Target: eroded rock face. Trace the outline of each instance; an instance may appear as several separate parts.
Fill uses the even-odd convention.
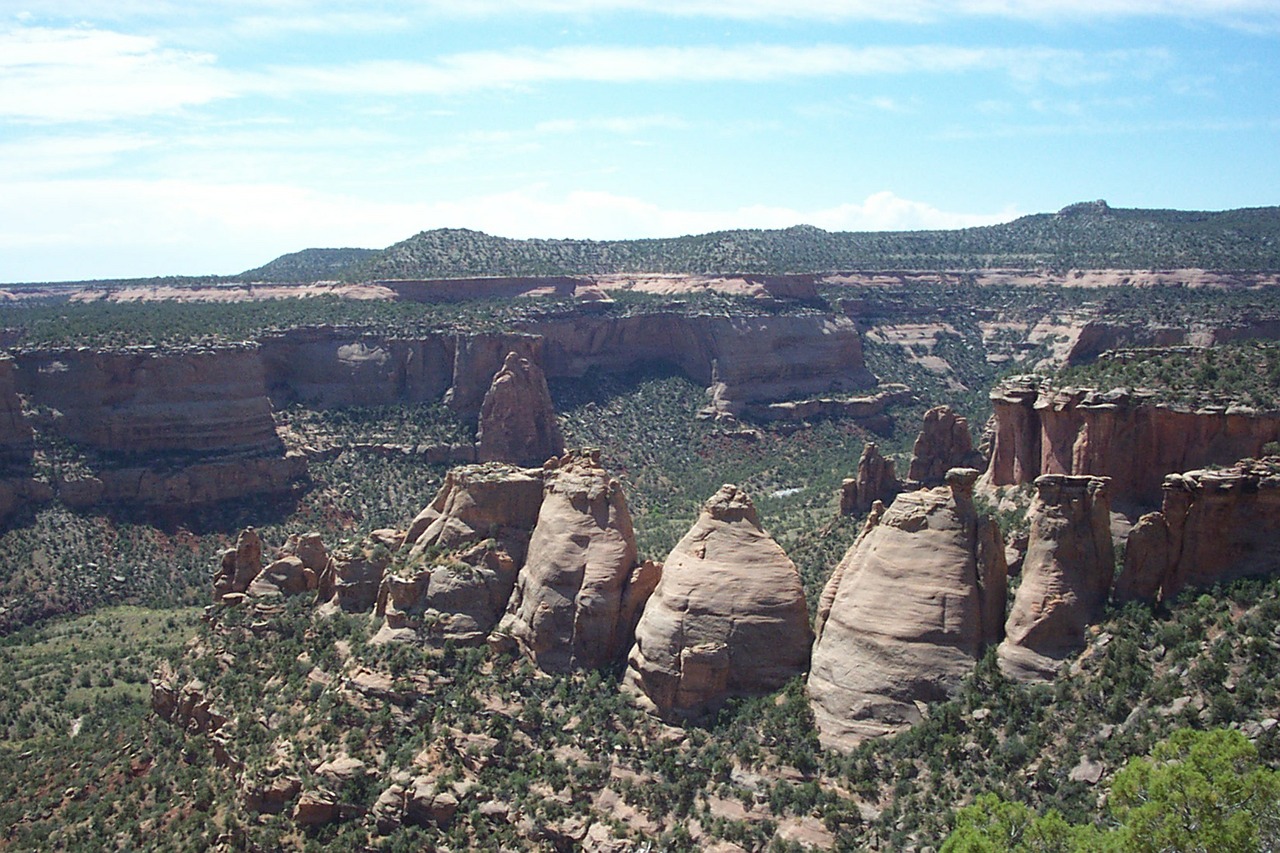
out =
[[[737,486],[725,485],[705,504],[697,521],[664,561],[660,578],[635,630],[636,642],[629,655],[625,684],[646,705],[665,718],[677,720],[696,718],[716,709],[728,696],[757,694],[776,689],[807,667],[811,638],[804,592],[796,567],[774,540],[762,529],[750,498]]]
[[[481,407],[477,440],[477,452],[480,462],[503,461],[524,464],[534,464],[564,453],[563,440],[544,374],[540,368],[529,359],[512,352],[507,355],[502,367],[495,375]]]
[[[386,545],[371,538],[336,548],[319,583],[318,597],[323,601],[330,601],[345,612],[351,613],[372,611],[377,601],[384,574],[392,559],[392,552]]]
[[[559,672],[603,666],[619,658],[626,640],[620,616],[628,582],[637,563],[637,550],[629,510],[620,484],[600,465],[598,454],[572,453],[547,465],[543,498],[528,547],[528,558],[518,577],[511,603],[497,630],[514,639],[542,670]]]
[[[1280,437],[1280,417],[1234,406],[1212,406],[1190,411],[1155,404],[1153,393],[1120,389],[1103,393],[1087,389],[1055,388],[1034,377],[1015,377],[992,390],[996,426],[987,478],[993,486],[1029,483],[1042,474],[1094,475],[1110,477],[1110,501],[1115,504],[1159,505],[1164,475],[1214,464],[1230,465],[1241,458],[1258,458],[1265,444]]]
[[[1163,510],[1143,516],[1131,532],[1126,548],[1124,568],[1116,583],[1115,597],[1119,600],[1170,600],[1185,588],[1203,587],[1251,575],[1270,575],[1280,572],[1280,458],[1272,457],[1259,461],[1244,460],[1224,470],[1197,470],[1165,477]]]
[[[14,360],[6,355],[0,355],[0,473],[8,473],[15,469],[30,468],[33,450],[33,430],[23,417],[18,391]]]
[[[1018,587],[998,652],[1001,669],[1008,677],[1023,681],[1045,681],[1053,679],[1063,659],[1083,647],[1086,628],[1101,617],[1115,576],[1107,478],[1081,476],[1043,475],[1035,480],[1037,494],[1027,515],[1030,520],[1029,542]]]
[[[430,505],[415,517],[405,535],[405,544],[416,553],[430,548],[450,550],[492,537],[498,539],[518,563],[523,563],[529,535],[537,521],[543,493],[543,469],[525,469],[510,465],[490,463],[482,465],[461,466],[450,470],[443,485]]]
[[[862,514],[868,512],[876,501],[889,502],[902,490],[902,483],[897,479],[894,461],[881,455],[876,444],[868,443],[864,448],[857,467],[856,477],[842,483],[840,510],[845,515]]]
[[[406,564],[389,570],[382,581],[376,612],[386,618],[385,627],[375,640],[425,639],[438,642],[481,643],[487,637],[507,608],[515,583],[519,565],[509,551],[495,540],[488,540],[445,555],[429,558],[424,553],[411,556]]]
[[[968,467],[982,468],[985,463],[980,454],[974,450],[967,419],[957,414],[947,405],[930,408],[924,415],[922,429],[913,447],[913,454],[908,473],[908,480],[929,487],[942,484],[948,471],[953,468]]]
[[[900,494],[886,511],[876,505],[861,535],[837,566],[819,603],[818,630],[807,691],[824,746],[847,750],[867,738],[895,733],[921,720],[921,704],[951,697],[987,646],[998,641],[1004,609],[1006,574],[1002,543],[994,519],[977,514],[972,495],[977,469],[952,469],[945,486]]]

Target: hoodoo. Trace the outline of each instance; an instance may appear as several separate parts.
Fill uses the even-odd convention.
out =
[[[1082,476],[1044,475],[1036,479],[1037,495],[1029,510],[1030,534],[1019,586],[1005,627],[1005,638],[998,650],[1001,668],[1009,677],[1024,681],[1051,680],[1064,658],[1083,647],[1086,627],[1099,619],[1108,597],[1115,571],[1106,478]]]
[[[543,670],[556,672],[600,667],[618,659],[628,639],[622,615],[628,586],[637,563],[637,551],[630,513],[620,484],[600,464],[598,453],[572,453],[547,463],[543,498],[528,546],[528,559],[519,575],[507,612],[497,630],[511,637]]]
[[[864,531],[837,566],[823,594],[818,613],[818,631],[808,689],[821,740],[827,746],[846,750],[867,738],[895,733],[921,720],[921,704],[948,698],[971,670],[985,647],[998,641],[1004,609],[1006,575],[1002,544],[994,519],[976,512],[972,495],[977,469],[954,469],[947,473],[945,486],[900,494],[886,511],[875,507]]]

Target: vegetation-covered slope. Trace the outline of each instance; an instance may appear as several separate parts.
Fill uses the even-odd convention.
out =
[[[546,275],[633,272],[706,273],[754,272],[759,273],[813,272],[852,269],[964,270],[994,268],[1196,268],[1246,270],[1280,270],[1280,207],[1216,212],[1192,212],[1109,208],[1103,201],[1070,206],[1056,214],[1035,214],[1005,224],[954,230],[903,232],[828,232],[807,225],[778,230],[738,230],[672,238],[612,241],[549,239],[512,240],[463,229],[429,230],[396,244],[345,271],[349,279],[440,278],[485,275]]]
[[[281,282],[310,282],[340,277],[342,270],[359,263],[376,254],[377,250],[358,248],[311,248],[281,256],[262,266],[240,273],[236,278],[246,281]]]

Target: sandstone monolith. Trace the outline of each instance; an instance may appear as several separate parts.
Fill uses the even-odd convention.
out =
[[[761,528],[755,508],[747,494],[735,485],[725,485],[705,504],[698,519],[665,560],[657,586],[644,608],[629,657],[625,685],[647,706],[665,718],[679,721],[700,717],[717,709],[730,696],[753,695],[775,690],[807,667],[811,640],[806,602],[797,569],[780,546]]]
[[[837,566],[819,604],[818,625],[808,689],[821,741],[830,748],[847,749],[868,738],[895,733],[921,720],[923,704],[951,697],[987,646],[998,641],[1004,607],[1006,574],[1002,544],[995,521],[975,510],[971,491],[979,472],[974,469],[952,469],[945,477],[947,485],[900,494],[888,509],[876,505],[862,533]]]

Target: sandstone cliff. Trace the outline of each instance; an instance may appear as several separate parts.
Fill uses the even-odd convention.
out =
[[[661,577],[639,620],[624,684],[661,717],[677,720],[697,718],[718,708],[728,696],[757,694],[776,689],[807,667],[811,639],[804,593],[796,567],[772,538],[761,529],[754,506],[744,491],[726,484],[705,504],[699,518],[664,561]]]
[[[1116,599],[1170,600],[1185,588],[1204,587],[1246,576],[1274,574],[1280,570],[1280,459],[1272,457],[1259,461],[1245,460],[1225,470],[1197,470],[1165,477],[1163,510],[1143,516],[1131,532],[1126,549],[1123,571],[1116,582]]]
[[[876,384],[863,361],[860,337],[853,322],[844,316],[719,316],[655,313],[626,317],[600,317],[582,316],[525,324],[522,328],[545,339],[544,368],[549,378],[578,378],[592,368],[608,371],[628,370],[639,364],[659,362],[675,365],[687,378],[708,386],[712,399],[711,412],[720,415],[739,415],[746,405],[864,389]]]
[[[950,697],[987,646],[998,641],[1004,609],[1006,577],[1002,543],[994,520],[975,511],[971,490],[979,472],[973,469],[954,469],[947,474],[947,486],[900,494],[886,511],[875,507],[864,531],[837,566],[822,596],[808,689],[821,740],[827,746],[846,750],[867,738],[897,732],[921,720],[921,704]]]
[[[1011,678],[1024,681],[1051,681],[1064,658],[1083,647],[1086,628],[1100,618],[1110,592],[1115,568],[1111,534],[1107,479],[1087,476],[1043,475],[1035,480],[1037,494],[1028,512],[1031,530],[1020,583],[1005,628],[1005,638],[998,648],[1000,667]]]
[[[620,484],[600,465],[598,454],[572,454],[548,462],[543,498],[529,542],[527,561],[519,574],[509,607],[497,630],[510,637],[546,672],[600,667],[616,661],[629,643],[621,617],[628,586],[637,563],[637,550],[629,510]]]
[[[1190,411],[1156,404],[1151,393],[1119,389],[1105,393],[1075,388],[1058,389],[1035,377],[1018,377],[996,386],[991,395],[994,404],[995,428],[987,479],[994,486],[1032,482],[1040,474],[1093,475],[1111,477],[1110,497],[1113,502],[1158,506],[1164,475],[1210,464],[1229,464],[1239,459],[1260,456],[1263,445],[1280,437],[1280,415],[1258,413],[1241,407],[1212,406]]]
[[[275,430],[260,353],[252,346],[164,350],[146,346],[116,351],[66,350],[30,350],[17,354],[16,387],[36,407],[38,428],[89,452],[91,470],[55,480],[50,486],[68,506],[131,505],[171,511],[248,496],[287,493],[307,474],[305,458],[287,454]]]
[[[501,369],[495,374],[480,410],[477,450],[479,461],[502,461],[523,464],[539,464],[548,458],[562,454],[564,449],[562,436],[544,374],[538,366],[515,352],[507,355]]]

